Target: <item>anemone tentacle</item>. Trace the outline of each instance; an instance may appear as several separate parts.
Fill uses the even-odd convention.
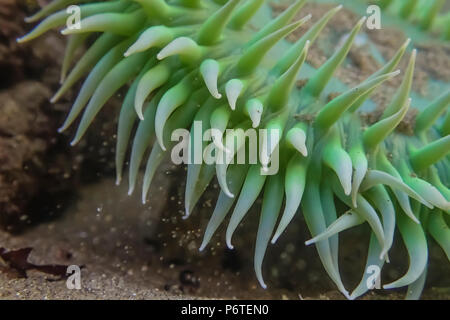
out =
[[[225,163],[189,163],[185,195],[186,219],[191,213],[215,175],[221,189],[199,250],[204,250],[227,214],[231,212],[225,236],[227,247],[233,248],[232,237],[258,197],[262,197],[262,210],[256,238],[254,266],[258,281],[265,288],[263,277],[263,259],[270,242],[275,243],[295,220],[296,213],[302,213],[312,237],[305,244],[315,245],[326,272],[346,298],[354,299],[365,293],[368,276],[365,272],[360,283],[349,295],[340,276],[338,263],[339,233],[367,222],[371,235],[366,266],[382,266],[387,262],[397,225],[410,259],[408,271],[398,280],[383,286],[387,289],[408,286],[408,299],[419,297],[424,285],[428,260],[427,237],[432,236],[450,259],[450,234],[447,217],[450,212],[450,90],[446,91],[417,115],[413,135],[397,130],[415,101],[410,98],[417,53],[410,48],[410,39],[401,45],[391,60],[361,83],[329,100],[327,88],[334,74],[346,58],[366,20],[362,17],[349,33],[341,46],[318,68],[314,69],[304,85],[296,88],[295,82],[303,72],[309,49],[330,20],[343,6],[335,6],[314,24],[274,62],[270,55],[271,50],[310,19],[311,15],[300,12],[307,0],[297,0],[280,15],[256,32],[251,19],[264,4],[264,0],[228,1],[187,0],[179,1],[148,0],[122,1],[55,0],[27,21],[43,21],[19,42],[29,41],[52,29],[64,27],[68,15],[63,7],[73,4],[80,5],[82,17],[79,29],[65,28],[62,33],[71,35],[64,59],[61,87],[52,99],[54,103],[82,78],[86,78],[61,130],[67,130],[83,112],[73,143],[79,142],[95,117],[119,88],[133,81],[123,103],[119,120],[116,156],[117,183],[121,182],[129,141],[132,136],[129,172],[129,194],[134,191],[140,166],[146,160],[142,198],[145,203],[154,173],[175,145],[171,135],[175,129],[186,129],[189,134],[186,158],[190,160],[212,150],[214,160],[223,159]],[[438,13],[443,1],[412,1],[412,6],[399,5],[402,1],[379,1],[383,9],[398,13],[404,19],[417,21],[423,30],[439,30],[442,18]],[[384,112],[375,123],[369,123],[358,111],[370,98],[377,88],[401,73],[396,69],[406,52],[411,52],[401,83]],[[259,138],[251,145],[246,144],[250,127],[279,132],[276,138],[268,135]],[[258,157],[254,163],[236,164],[239,151],[255,148]],[[71,69],[74,53],[87,39],[95,40]],[[268,176],[269,165],[276,161],[275,154],[280,154],[278,173]],[[209,131],[214,143],[210,147],[194,138],[204,136]],[[345,211],[338,210],[337,201],[347,207]],[[448,30],[441,33],[449,40]],[[202,123],[200,133],[195,123]],[[145,152],[150,149],[150,155],[145,160]]]

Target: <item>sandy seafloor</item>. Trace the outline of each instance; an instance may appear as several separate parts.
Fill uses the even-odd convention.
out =
[[[77,265],[82,266],[80,290],[69,290],[64,279],[60,280],[56,277],[36,271],[28,271],[28,278],[20,279],[9,273],[0,273],[0,299],[212,299],[345,299],[340,293],[333,289],[326,274],[320,269],[315,282],[326,282],[325,290],[312,290],[308,287],[287,290],[273,284],[271,288],[272,277],[268,275],[269,290],[261,289],[254,276],[252,268],[242,268],[238,271],[225,267],[220,249],[216,258],[207,253],[207,257],[196,254],[200,237],[195,236],[196,240],[191,246],[182,244],[184,251],[192,251],[192,255],[185,260],[169,259],[180,256],[170,248],[178,245],[176,237],[160,242],[152,240],[158,238],[158,220],[164,213],[165,207],[157,204],[165,201],[155,201],[153,205],[142,206],[141,210],[135,210],[140,206],[138,196],[127,197],[125,187],[116,187],[113,179],[105,179],[100,182],[84,188],[81,193],[64,215],[52,221],[35,226],[20,235],[12,235],[0,231],[0,244],[11,249],[29,247],[33,248],[29,261],[35,264],[48,264]],[[165,200],[168,196],[167,185],[169,180],[163,170],[156,177],[155,185],[151,191],[151,199]],[[403,299],[405,290],[395,292],[378,291],[367,294],[363,299]],[[448,287],[428,287],[424,294],[424,298],[448,299]],[[289,277],[312,277],[307,272],[289,275]],[[267,265],[278,262],[270,261],[265,264],[265,269],[271,269]],[[216,247],[224,247],[224,242],[218,242]],[[277,249],[270,249],[277,254]]]
[[[65,281],[38,271],[28,271],[28,279],[19,279],[9,273],[0,273],[0,299],[204,299],[213,298],[236,299],[244,298],[249,299],[260,298],[291,299],[300,297],[286,290],[262,290],[251,274],[245,275],[243,282],[240,273],[223,271],[220,264],[212,262],[210,266],[204,265],[199,268],[197,263],[201,261],[201,256],[191,263],[165,261],[170,255],[151,240],[156,234],[155,226],[164,207],[156,204],[164,201],[155,201],[156,205],[147,206],[142,210],[136,210],[136,204],[140,204],[138,196],[127,197],[125,187],[115,187],[113,179],[106,179],[101,182],[85,188],[69,210],[61,217],[53,221],[35,226],[20,235],[11,235],[5,232],[0,232],[0,243],[7,248],[19,248],[30,247],[34,248],[30,256],[30,262],[37,264],[58,264],[83,266],[81,276],[81,290],[68,290]],[[152,197],[161,200],[166,199],[167,195],[163,185],[167,179],[163,173],[158,176],[155,185],[159,185],[151,191]],[[192,272],[192,283],[179,277]],[[329,292],[334,299],[341,296],[336,292]],[[319,298],[327,298],[326,294]]]

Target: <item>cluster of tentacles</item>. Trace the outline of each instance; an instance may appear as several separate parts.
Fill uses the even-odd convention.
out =
[[[257,277],[263,288],[262,263],[269,242],[275,243],[297,213],[301,212],[313,237],[307,244],[315,244],[324,268],[341,292],[352,300],[368,291],[367,281],[370,274],[365,272],[360,284],[349,294],[340,277],[338,262],[338,233],[367,222],[372,231],[366,267],[388,263],[396,225],[408,251],[410,262],[408,271],[400,279],[385,285],[385,289],[409,286],[408,298],[417,298],[423,289],[428,261],[427,235],[431,235],[450,258],[450,231],[447,220],[450,209],[450,162],[447,154],[450,149],[450,91],[446,92],[418,114],[412,136],[395,130],[411,107],[409,97],[414,71],[416,53],[413,49],[401,84],[378,122],[368,125],[357,112],[380,84],[400,74],[395,69],[408,49],[409,40],[401,46],[392,59],[359,85],[330,100],[324,90],[338,67],[342,64],[365,20],[361,19],[333,55],[309,77],[305,85],[297,88],[296,83],[309,49],[327,23],[342,7],[336,7],[322,17],[280,57],[270,57],[270,49],[310,18],[308,14],[298,21],[292,21],[307,0],[296,1],[281,14],[256,32],[249,22],[266,1],[148,0],[91,2],[79,0],[56,0],[27,20],[31,21],[44,20],[19,42],[30,40],[53,28],[63,27],[62,33],[70,36],[62,72],[62,86],[51,101],[56,101],[83,77],[87,77],[61,130],[65,130],[83,112],[73,144],[79,141],[99,111],[118,89],[132,81],[121,110],[118,127],[116,156],[117,182],[120,183],[129,140],[137,123],[129,164],[130,194],[134,190],[140,166],[150,148],[144,176],[142,198],[144,202],[156,170],[175,143],[170,137],[175,128],[193,128],[194,121],[201,121],[203,133],[211,127],[226,135],[226,128],[234,128],[238,148],[247,148],[245,130],[252,128],[279,130],[283,134],[268,147],[260,141],[256,147],[266,153],[267,163],[232,164],[237,149],[231,152],[224,164],[189,164],[185,196],[186,218],[215,175],[222,189],[206,230],[201,250],[205,247],[228,213],[233,208],[226,232],[226,243],[231,249],[233,233],[262,191],[262,210],[256,238],[254,265]],[[81,2],[81,28],[66,28],[66,6]],[[274,151],[280,153],[280,170],[275,176],[263,174]],[[76,49],[93,37],[92,44],[69,72]],[[337,212],[335,201],[343,202],[349,209],[345,212]]]
[[[444,14],[440,14],[445,5],[446,0],[412,0],[408,1],[396,0],[380,0],[379,4],[381,8],[392,13],[392,14],[397,15],[403,19],[416,23],[423,31],[435,31],[445,39],[450,41],[450,11]]]

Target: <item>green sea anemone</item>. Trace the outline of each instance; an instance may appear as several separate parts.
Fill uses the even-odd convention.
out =
[[[221,190],[207,227],[200,250],[207,246],[212,236],[231,210],[231,215],[226,232],[226,243],[231,249],[233,233],[262,192],[262,208],[256,239],[254,266],[257,278],[263,287],[262,263],[269,242],[275,243],[298,213],[303,215],[312,237],[306,244],[314,244],[326,271],[341,292],[352,300],[370,290],[368,283],[370,274],[365,272],[360,284],[349,294],[341,279],[338,263],[338,233],[367,222],[371,229],[366,269],[375,266],[381,269],[387,261],[397,226],[409,255],[409,269],[400,279],[384,285],[385,290],[408,286],[407,298],[418,298],[424,286],[428,260],[427,237],[432,236],[450,258],[450,231],[448,223],[450,208],[450,135],[449,88],[419,111],[415,119],[406,121],[410,130],[397,130],[414,103],[410,98],[417,52],[409,48],[411,40],[407,40],[384,66],[354,88],[344,90],[333,85],[333,75],[345,59],[366,19],[360,19],[336,51],[319,68],[314,69],[305,62],[309,49],[332,17],[338,14],[342,6],[337,6],[318,19],[299,39],[289,45],[283,39],[304,25],[312,16],[305,14],[299,21],[293,21],[307,0],[295,1],[274,19],[259,20],[255,15],[270,8],[264,0],[230,1],[186,0],[120,0],[97,2],[78,0],[55,0],[27,20],[33,22],[43,19],[37,27],[18,41],[23,42],[33,39],[53,28],[63,27],[62,34],[70,36],[62,68],[62,85],[51,101],[56,101],[81,79],[86,78],[61,130],[65,130],[82,114],[72,145],[78,143],[99,111],[120,87],[132,82],[122,104],[118,127],[116,153],[117,183],[121,182],[123,168],[130,139],[136,125],[129,163],[129,193],[134,191],[139,170],[147,150],[151,149],[146,165],[142,194],[144,203],[156,169],[176,143],[170,137],[177,128],[191,128],[189,148],[203,153],[208,144],[193,139],[195,122],[202,123],[201,136],[209,129],[219,130],[225,143],[233,138],[244,151],[254,147],[262,157],[254,164],[234,164],[237,148],[220,164],[188,164],[185,197],[186,218],[190,215],[199,199],[214,177],[218,180]],[[406,51],[411,52],[401,83],[388,105],[375,121],[370,121],[358,111],[371,103],[370,97],[382,83],[401,74],[396,68]],[[256,127],[282,133],[274,142],[262,137],[255,146],[247,144],[245,130]],[[78,4],[82,18],[77,29],[65,25],[70,16],[65,7]],[[263,174],[275,152],[280,155],[278,173],[270,175]],[[90,46],[70,71],[75,53],[89,38]],[[422,23],[422,29],[429,29],[436,15],[430,13]],[[403,17],[412,17],[413,11],[403,5],[401,12]],[[303,85],[296,83],[300,76],[307,79]],[[330,92],[343,92],[330,99]],[[229,135],[225,129],[240,129]],[[442,1],[430,1],[439,6]],[[283,50],[276,50],[281,42]],[[433,28],[445,25],[439,22]]]

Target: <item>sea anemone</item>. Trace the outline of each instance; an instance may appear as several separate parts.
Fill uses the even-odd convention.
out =
[[[445,0],[434,0],[430,1],[412,0],[407,2],[396,0],[380,0],[379,4],[381,8],[407,21],[411,21],[413,23],[418,25],[419,29],[426,31],[433,31],[441,35],[445,40],[450,40],[450,13],[440,14],[445,4]]]
[[[338,262],[338,233],[367,222],[371,230],[366,269],[375,266],[381,269],[384,263],[389,262],[389,253],[397,226],[409,256],[409,269],[400,279],[384,285],[385,290],[408,286],[407,298],[418,298],[424,286],[428,260],[427,237],[432,236],[450,258],[450,230],[447,222],[450,209],[450,164],[448,156],[450,149],[450,93],[448,89],[419,112],[414,120],[407,120],[410,130],[397,130],[411,108],[410,94],[415,66],[416,50],[412,50],[400,85],[385,109],[373,122],[358,111],[370,101],[370,97],[382,83],[401,74],[396,68],[410,44],[409,38],[385,65],[358,85],[333,97],[329,93],[333,75],[345,59],[367,18],[360,19],[336,51],[319,68],[314,69],[305,63],[308,51],[330,19],[338,13],[342,6],[331,9],[283,52],[271,50],[281,41],[310,19],[310,14],[292,22],[307,0],[297,0],[281,14],[256,29],[253,17],[266,5],[264,0],[230,1],[186,0],[120,0],[97,2],[78,0],[55,0],[30,18],[28,22],[43,21],[19,42],[31,40],[54,28],[63,27],[62,34],[70,36],[62,68],[61,87],[52,99],[54,103],[82,78],[86,78],[61,130],[65,130],[83,113],[72,144],[78,143],[99,111],[120,87],[132,82],[123,102],[118,123],[116,154],[117,183],[121,182],[123,168],[130,138],[137,122],[129,163],[129,193],[134,191],[139,169],[147,150],[151,148],[144,175],[142,198],[144,204],[155,171],[176,144],[171,138],[175,128],[191,128],[188,159],[198,151],[203,154],[209,146],[192,138],[198,133],[201,137],[211,128],[222,134],[214,140],[214,155],[226,154],[224,163],[188,163],[185,196],[186,219],[211,181],[216,176],[221,189],[216,205],[208,224],[200,250],[204,249],[228,213],[232,211],[226,233],[227,247],[233,248],[231,236],[262,192],[262,209],[256,237],[254,267],[258,281],[265,288],[262,272],[262,264],[269,242],[275,243],[287,228],[297,213],[303,215],[312,237],[306,244],[315,246],[326,271],[339,290],[349,299],[357,298],[369,290],[370,273],[365,272],[360,284],[349,294],[340,277]],[[248,128],[259,128],[282,133],[274,138],[261,137],[255,145],[246,144]],[[233,164],[239,150],[248,150],[256,147],[259,158],[254,164]],[[82,19],[78,28],[67,26],[65,21],[72,16],[65,7],[78,4]],[[429,1],[436,4],[422,21],[422,29],[430,29],[441,1]],[[75,53],[89,38],[90,46],[69,73]],[[274,174],[266,174],[275,154],[279,154],[279,170]],[[404,19],[415,13],[404,5],[401,12]],[[297,80],[302,72],[309,79],[299,86]],[[237,141],[234,149],[226,150],[228,141]],[[201,133],[195,132],[195,123],[201,123]],[[448,26],[442,33],[448,39]]]

